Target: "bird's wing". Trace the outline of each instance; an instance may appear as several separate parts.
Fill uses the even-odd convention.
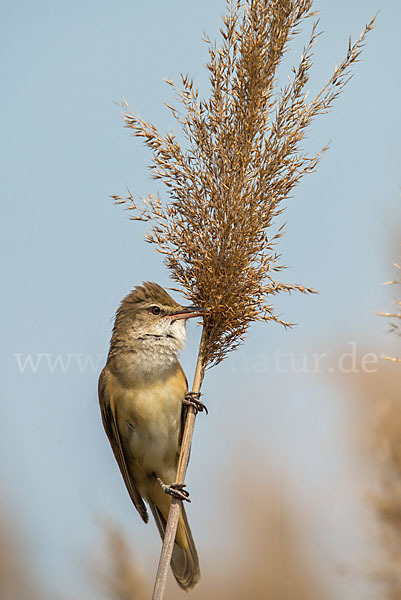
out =
[[[148,514],[144,502],[128,469],[125,455],[121,440],[115,413],[115,403],[107,390],[106,379],[106,371],[107,367],[105,367],[102,372],[99,378],[98,392],[103,424],[122,475],[129,494],[137,510],[145,523],[148,523]]]
[[[179,438],[179,443],[178,454],[180,453],[183,436],[188,411],[188,407],[184,404],[182,405],[181,418],[181,424]],[[185,373],[180,363],[178,363],[179,365],[180,370],[184,379],[185,379],[186,385],[186,394],[188,391],[188,381],[186,377]]]

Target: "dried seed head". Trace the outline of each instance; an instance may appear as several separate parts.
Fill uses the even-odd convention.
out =
[[[219,47],[208,40],[209,52],[210,96],[202,101],[191,77],[181,75],[181,90],[176,90],[181,109],[169,106],[187,142],[184,149],[172,133],[161,135],[156,127],[130,112],[125,102],[123,117],[135,136],[143,138],[153,155],[151,168],[155,179],[161,179],[168,189],[169,203],[165,206],[160,199],[149,195],[140,209],[130,191],[126,198],[114,196],[115,202],[126,202],[135,219],[150,221],[152,227],[147,237],[165,256],[165,262],[187,298],[211,311],[206,321],[207,343],[204,347],[204,363],[215,365],[241,342],[251,322],[258,320],[282,322],[274,312],[271,302],[272,296],[282,291],[312,292],[311,288],[281,283],[274,277],[283,267],[275,248],[282,231],[270,233],[273,222],[283,209],[282,204],[305,173],[313,172],[323,152],[307,157],[300,145],[313,118],[328,111],[347,81],[351,64],[357,61],[367,32],[373,27],[373,19],[354,45],[350,44],[345,58],[316,97],[308,104],[305,90],[312,62],[312,48],[319,34],[315,23],[299,64],[288,84],[278,92],[276,86],[278,66],[301,22],[311,15],[312,0],[240,0],[229,3],[221,30],[222,41]]]

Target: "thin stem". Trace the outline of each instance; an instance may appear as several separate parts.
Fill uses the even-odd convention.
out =
[[[153,593],[152,600],[162,600],[164,595],[167,579],[168,570],[170,565],[176,533],[180,514],[181,501],[173,497],[172,499],[161,552]],[[196,410],[189,405],[186,419],[177,471],[176,483],[184,483],[189,459],[190,452],[196,417]],[[202,354],[206,337],[204,326],[200,344],[192,388],[192,392],[198,393],[200,391],[204,373],[204,367],[202,359]]]

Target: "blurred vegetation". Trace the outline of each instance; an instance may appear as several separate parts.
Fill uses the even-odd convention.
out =
[[[263,600],[267,598],[274,600],[319,600],[331,597],[327,588],[304,547],[300,524],[303,520],[294,507],[288,506],[283,497],[284,490],[279,482],[275,486],[258,491],[250,497],[247,490],[254,488],[248,475],[249,486],[244,482],[239,493],[229,495],[235,498],[235,505],[230,507],[235,525],[235,545],[226,556],[216,556],[211,548],[210,556],[203,556],[201,584],[189,594],[195,600],[218,598],[222,600]],[[106,531],[106,548],[109,559],[106,570],[100,578],[103,588],[113,600],[140,600],[149,598],[152,587],[151,575],[147,582],[136,566],[135,558],[125,535],[117,528],[107,527]],[[171,579],[166,600],[175,600],[180,593]],[[249,510],[242,510],[248,504]]]
[[[367,470],[365,477],[366,500],[372,519],[369,526],[373,558],[367,567],[368,575],[376,591],[372,591],[375,597],[381,600],[401,600],[401,412],[400,365],[382,359],[376,373],[358,373],[355,380],[360,401],[357,407],[356,415],[361,435],[358,439]]]
[[[23,548],[23,540],[19,539],[11,524],[6,518],[4,509],[3,508],[0,523],[0,596],[1,600],[50,600],[50,597],[40,583],[36,579],[29,566],[28,558],[25,554]]]
[[[195,600],[214,598],[236,600],[327,600],[331,598],[341,598],[339,587],[333,591],[317,563],[318,556],[311,555],[308,543],[308,531],[304,511],[288,491],[285,484],[285,472],[281,483],[265,472],[262,480],[271,482],[266,488],[255,487],[255,482],[263,486],[256,474],[248,473],[240,479],[242,483],[232,491],[227,483],[228,509],[233,525],[233,546],[223,555],[210,548],[209,553],[202,553],[202,583],[190,595]],[[370,597],[385,600],[401,600],[401,415],[400,368],[398,363],[382,360],[375,373],[362,372],[347,377],[348,385],[355,386],[357,401],[354,422],[349,413],[349,422],[353,424],[351,436],[362,453],[361,473],[366,497],[359,500],[367,502],[371,518],[366,524],[368,550],[372,557],[370,564],[348,565],[347,572],[369,581]],[[153,573],[145,572],[133,552],[129,534],[104,520],[100,525],[104,539],[102,558],[98,557],[98,547],[88,559],[87,564],[95,562],[95,568],[85,572],[94,593],[111,600],[145,600],[151,596]],[[29,562],[29,548],[24,546],[23,532],[17,530],[7,518],[7,510],[2,508],[0,526],[0,600],[56,600],[64,597],[61,589],[57,597],[48,589],[46,581],[39,581]],[[181,594],[171,577],[166,600],[177,599]]]
[[[216,556],[212,549],[202,562],[203,576],[201,584],[191,594],[194,600],[217,598],[221,600],[262,600],[269,598],[276,600],[320,600],[332,597],[304,547],[301,515],[284,500],[284,489],[280,481],[249,496],[252,478],[248,475],[240,489],[230,496],[236,499],[234,505],[229,507],[235,524],[235,545],[226,556]],[[153,577],[151,573],[144,573],[139,566],[126,533],[108,521],[103,520],[100,526],[104,536],[104,546],[101,559],[94,548],[93,560],[89,557],[88,564],[95,562],[94,568],[88,569],[87,576],[91,581],[94,591],[111,600],[148,600],[151,595]],[[47,591],[45,581],[40,586],[34,579],[26,557],[12,532],[0,526],[0,599],[6,600],[58,600]],[[182,595],[171,578],[166,600],[173,600]],[[249,510],[242,510],[248,504]]]

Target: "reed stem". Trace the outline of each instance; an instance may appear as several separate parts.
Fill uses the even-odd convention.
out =
[[[170,565],[176,533],[180,514],[181,501],[173,497],[172,499],[167,523],[153,591],[152,600],[162,600],[164,596],[166,586],[168,571]],[[196,417],[196,410],[189,405],[186,419],[177,471],[176,483],[184,483],[189,459]],[[203,327],[192,388],[192,392],[196,393],[200,392],[204,374],[204,368],[202,357],[205,340],[206,339],[205,328]]]

